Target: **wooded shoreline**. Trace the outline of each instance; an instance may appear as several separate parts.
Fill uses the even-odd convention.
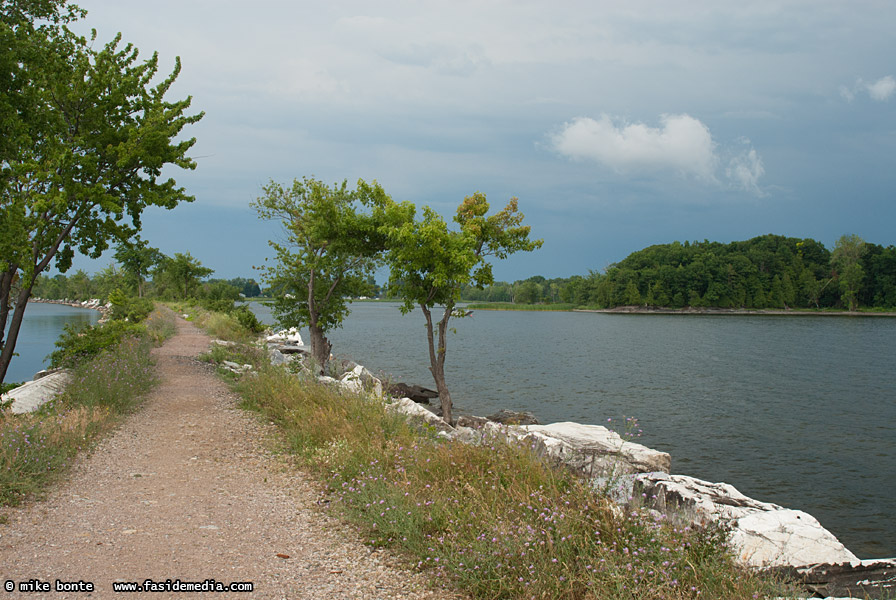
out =
[[[740,316],[825,316],[848,317],[896,317],[896,312],[890,311],[883,312],[834,310],[816,310],[746,309],[711,308],[697,308],[689,307],[678,309],[656,307],[630,306],[621,306],[608,309],[573,309],[569,312],[580,312],[618,314],[652,314],[675,315]]]

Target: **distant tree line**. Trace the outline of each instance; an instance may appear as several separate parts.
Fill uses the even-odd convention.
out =
[[[676,308],[703,307],[773,309],[800,308],[896,308],[896,247],[867,243],[856,235],[844,235],[831,251],[815,240],[766,235],[747,240],[725,244],[707,241],[655,245],[633,253],[622,261],[607,268],[603,273],[592,271],[586,275],[552,279],[537,276],[511,283],[497,282],[482,289],[468,286],[462,292],[462,300],[511,302],[520,304],[559,303],[600,308],[633,305]]]
[[[260,296],[261,290],[256,280],[239,277],[231,279],[207,279],[214,271],[204,266],[189,253],[176,253],[170,258],[138,239],[118,246],[115,253],[116,262],[112,263],[92,276],[80,269],[69,275],[59,274],[52,276],[42,275],[37,278],[33,292],[34,296],[46,299],[81,301],[96,298],[106,301],[117,293],[129,296],[152,298],[163,300],[199,300],[213,308],[216,302],[226,309],[240,299]]]

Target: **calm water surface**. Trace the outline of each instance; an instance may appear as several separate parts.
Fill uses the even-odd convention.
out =
[[[644,432],[639,442],[671,454],[674,472],[732,484],[748,496],[809,512],[861,558],[896,556],[896,318],[706,316],[476,311],[471,318],[452,320],[458,332],[449,338],[446,374],[457,412],[486,415],[503,408],[531,411],[544,423],[565,421],[606,425],[607,418],[637,417]],[[355,303],[343,329],[332,332],[333,351],[374,369],[392,374],[396,380],[432,386],[422,313],[402,316],[394,303]],[[270,313],[264,306],[254,305],[262,320],[271,323]]]
[[[30,302],[27,306],[15,349],[19,356],[13,358],[5,379],[9,382],[19,382],[30,381],[35,373],[47,367],[49,363],[46,358],[55,348],[55,342],[63,332],[65,325],[71,323],[79,326],[95,324],[101,315],[98,311],[55,304]]]

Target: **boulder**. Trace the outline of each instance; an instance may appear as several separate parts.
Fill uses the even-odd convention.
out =
[[[509,425],[539,425],[540,423],[532,413],[526,412],[519,412],[503,409],[498,412],[487,417],[488,420],[499,423]]]
[[[488,424],[492,422],[483,417],[468,415],[462,415],[457,418],[456,423],[457,427],[463,427],[477,430],[481,429]]]
[[[355,393],[359,393],[365,389],[369,389],[377,398],[382,398],[382,385],[381,381],[362,365],[356,365],[352,370],[343,374],[339,380],[342,388]]]
[[[310,357],[310,347],[301,345],[282,345],[277,347],[277,349],[281,354],[288,355],[296,355],[294,354],[309,355]]]
[[[388,391],[391,396],[397,398],[409,398],[417,403],[429,404],[430,399],[438,398],[438,392],[418,385],[410,385],[399,382],[389,386]]]
[[[671,465],[670,455],[623,439],[617,433],[602,426],[581,424],[570,422],[563,422],[545,425],[506,426],[508,434],[532,445],[538,453],[566,466],[580,476],[588,478],[613,477],[631,473],[640,473],[658,471],[669,472]]]
[[[412,422],[424,423],[435,428],[438,432],[454,433],[454,428],[442,419],[430,411],[408,398],[400,398],[394,402],[386,405],[386,409],[403,414]]]
[[[277,342],[300,346],[305,345],[298,329],[296,328],[290,328],[290,329],[278,331],[266,337],[266,341],[271,342]]]
[[[243,374],[253,369],[252,365],[248,364],[239,364],[232,361],[225,360],[219,365],[223,368],[228,370],[233,373],[238,374]]]
[[[708,482],[691,477],[664,473],[649,473],[634,476],[634,497],[639,496],[647,507],[660,511],[672,518],[703,527],[712,522],[725,522],[731,526],[731,545],[737,561],[746,566],[764,568],[829,563],[855,562],[859,560],[811,515],[747,497],[729,484]]]
[[[71,374],[68,370],[62,369],[47,374],[34,381],[28,382],[0,396],[0,404],[12,400],[10,409],[12,413],[19,414],[36,411],[44,404],[50,401],[63,391],[72,378]]]
[[[786,579],[797,583],[813,597],[833,597],[883,599],[896,597],[896,559],[872,559],[851,563],[813,565],[800,568],[792,567],[773,569],[773,573]]]

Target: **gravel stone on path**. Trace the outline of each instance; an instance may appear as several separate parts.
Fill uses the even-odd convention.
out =
[[[57,598],[121,598],[112,589],[113,582],[174,581],[252,582],[255,590],[249,593],[213,593],[210,597],[290,599],[458,599],[462,597],[434,586],[430,577],[404,568],[393,555],[364,546],[356,532],[328,515],[315,504],[321,493],[318,485],[271,451],[274,427],[261,423],[257,416],[237,408],[237,400],[222,381],[194,358],[208,349],[210,339],[189,323],[178,318],[178,333],[155,351],[161,383],[147,398],[145,404],[88,456],[79,460],[66,482],[59,485],[46,500],[3,511],[8,521],[0,526],[0,584],[37,579],[54,585],[56,580],[93,582],[97,591],[50,594]],[[129,597],[177,597],[183,593],[125,593]],[[3,597],[38,597],[44,594],[2,592]]]

